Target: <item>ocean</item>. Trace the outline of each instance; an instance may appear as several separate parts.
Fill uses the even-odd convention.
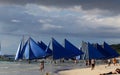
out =
[[[59,63],[61,62],[57,61],[57,64],[51,63],[50,61],[46,60],[45,63],[45,67],[43,71],[42,72],[39,70],[40,66],[39,67],[40,63],[39,61],[37,62],[31,62],[29,65],[29,63],[25,61],[15,62],[4,61],[0,61],[0,75],[46,75],[46,73],[49,73],[49,75],[59,75],[58,71],[59,72],[60,71],[74,69],[81,68],[85,68],[85,62],[80,60],[78,64],[77,62],[76,64],[72,61],[66,61],[63,63]],[[99,64],[98,62],[97,64]]]
[[[58,72],[64,70],[70,70],[68,69],[78,68],[76,67],[80,68],[82,66],[78,63],[79,64],[75,64],[72,62],[59,63],[55,64],[50,62],[45,62],[45,67],[44,71],[41,72],[39,69],[40,68],[39,65],[41,63],[37,62],[33,62],[29,64],[27,63],[29,62],[14,62],[4,61],[0,61],[0,75],[46,75],[46,73],[49,73],[49,75],[59,75]]]

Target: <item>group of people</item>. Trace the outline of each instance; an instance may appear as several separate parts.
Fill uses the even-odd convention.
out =
[[[93,70],[95,67],[95,59],[90,59],[92,60],[86,60],[86,66],[90,66],[89,67],[91,66],[91,70]],[[114,71],[112,71],[107,73],[99,74],[102,75],[115,74],[120,74],[120,69],[118,68]],[[108,66],[110,66],[112,62],[115,66],[117,63],[117,59],[115,58],[111,59],[113,60],[109,59],[107,60],[108,64]],[[40,71],[43,71],[44,69],[44,61],[41,61],[40,64]],[[47,75],[47,74],[46,73],[46,75]]]
[[[116,58],[112,58],[114,59],[108,59],[107,61],[109,67],[112,63],[115,67],[117,65],[118,61]],[[114,70],[116,71],[107,72],[109,73],[103,73],[99,75],[103,75],[116,74],[120,74],[120,69],[118,68],[116,69]]]
[[[91,69],[92,71],[95,67],[95,59],[90,59],[92,60],[88,59],[90,60],[86,60],[86,66],[90,66],[89,67],[91,66]],[[113,62],[114,67],[115,66],[117,65],[117,59],[115,58],[111,59],[108,59],[107,62],[109,67]]]
[[[90,59],[92,60],[86,60],[86,66],[91,66],[91,70],[93,70],[95,66],[95,59]]]
[[[117,64],[117,59],[115,58],[111,59],[108,59],[107,63],[108,61],[108,66],[109,66],[113,63],[114,66],[118,65]]]
[[[109,73],[103,73],[99,75],[104,75],[115,74],[120,74],[120,69],[118,68],[116,69],[114,70],[116,71],[107,72]]]

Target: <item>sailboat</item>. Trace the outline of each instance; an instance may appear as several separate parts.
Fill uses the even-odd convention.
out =
[[[36,42],[30,37],[27,42],[27,46],[26,44],[25,48],[24,52],[25,50],[24,55],[25,59],[28,59],[29,60],[42,58],[46,56],[46,52],[41,48],[40,48]]]
[[[23,50],[22,52],[23,46],[23,39],[22,39],[19,45],[15,56],[15,60],[18,60],[23,58],[22,54]]]
[[[78,56],[82,55],[84,53],[81,51],[76,47],[72,44],[66,39],[65,40],[65,49],[72,54],[68,55],[68,56],[72,58]]]
[[[65,47],[64,47],[60,44],[53,38],[52,39],[53,54],[53,60],[62,59],[62,58],[69,59],[70,59],[79,55],[83,54],[83,52],[81,51],[73,45],[67,40],[65,38]]]
[[[97,42],[96,47],[98,51],[99,49],[99,53],[100,51],[105,57],[102,59],[107,59],[112,58],[109,52],[107,52],[103,47],[102,49],[102,45],[101,47]]]
[[[112,48],[105,42],[104,41],[103,47],[106,52],[109,53],[110,57],[112,58],[120,56],[116,51]]]
[[[87,55],[88,55],[88,43],[83,41],[82,42],[82,47],[79,49],[85,54],[81,55],[80,56],[80,57],[82,60],[87,59],[89,59]]]
[[[52,55],[52,50],[48,47],[50,47],[51,42],[49,42],[48,46],[42,41],[40,42],[38,42],[38,44],[46,53],[46,55],[47,57]]]
[[[18,49],[16,53],[15,60],[24,59],[25,59],[29,60],[42,58],[46,56],[46,52],[41,48],[40,48],[36,42],[30,37],[26,42],[24,46],[22,46],[23,44],[23,39],[21,42],[18,47]]]
[[[82,49],[83,52],[84,50],[84,54],[83,59],[101,59],[105,57],[102,53],[97,50],[93,45],[88,42],[89,43],[83,42]]]
[[[52,39],[52,43],[53,55],[53,60],[55,60],[65,58],[69,58],[71,56],[68,56],[72,53],[66,50],[65,49],[62,45],[57,42],[53,37]]]

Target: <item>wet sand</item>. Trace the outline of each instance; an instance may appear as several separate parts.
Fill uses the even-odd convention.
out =
[[[60,70],[59,75],[98,75],[102,73],[106,73],[111,71],[115,71],[116,68],[120,68],[119,64],[118,66],[111,65],[110,67],[104,67],[107,65],[97,65],[94,70],[91,70],[91,68],[87,68],[75,69],[71,70],[61,71]]]

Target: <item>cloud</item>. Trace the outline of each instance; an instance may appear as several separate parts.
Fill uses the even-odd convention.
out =
[[[109,14],[110,12],[112,16],[113,14],[112,13],[117,13],[118,15],[120,11],[119,10],[120,5],[119,4],[120,1],[118,0],[112,1],[114,0],[85,0],[87,1],[81,0],[43,0],[45,1],[41,0],[28,0],[30,1],[26,0],[21,0],[23,1],[19,0],[0,0],[0,3],[3,4],[10,4],[21,5],[32,4],[36,4],[44,6],[58,7],[61,8],[69,8],[77,6],[81,6],[83,10],[91,10],[95,9],[102,10],[106,10],[110,11]],[[47,9],[43,8],[46,10],[49,10]],[[114,14],[115,15],[117,14]]]
[[[44,24],[42,27],[43,30],[51,30],[52,28],[53,31],[57,29],[61,29],[63,27],[61,26],[48,24]]]
[[[15,50],[15,48],[14,44],[17,45],[22,37],[23,34],[27,39],[29,35],[30,36],[31,36],[38,40],[44,40],[48,42],[51,37],[56,37],[60,39],[69,38],[77,40],[82,40],[86,39],[90,41],[99,40],[97,41],[112,39],[119,39],[120,37],[120,19],[119,10],[116,9],[118,9],[119,5],[117,5],[118,7],[114,6],[117,1],[118,3],[118,0],[117,0],[112,3],[112,2],[113,1],[109,0],[109,2],[104,0],[104,4],[103,5],[103,0],[95,0],[90,1],[76,0],[51,0],[26,0],[20,1],[22,0],[0,0],[0,25],[0,35],[3,35],[0,38],[4,44],[4,47],[5,49],[11,47],[12,50],[13,45]],[[12,41],[15,41],[13,44]],[[6,41],[7,39],[8,41],[8,42]]]
[[[39,22],[41,23],[45,23],[52,22],[52,20],[50,19],[46,19],[44,20],[40,19]]]
[[[0,8],[1,12],[0,10],[1,22],[2,27],[1,25],[2,32],[10,32],[16,34],[16,33],[21,34],[21,33],[24,34],[36,35],[43,34],[50,34],[54,33],[54,30],[57,34],[59,33],[60,35],[69,34],[79,36],[76,34],[88,35],[89,33],[93,35],[95,36],[98,34],[94,33],[93,34],[91,33],[95,31],[97,32],[100,32],[101,30],[105,33],[106,31],[108,34],[108,31],[112,32],[113,30],[109,28],[115,28],[120,27],[119,24],[120,24],[119,20],[119,16],[109,17],[104,17],[98,13],[98,12],[102,13],[102,11],[95,10],[96,12],[96,13],[89,14],[86,10],[85,12],[81,7],[78,7],[78,6],[66,9],[57,9],[54,7],[50,7],[32,4],[28,4],[24,7],[25,6],[5,6]],[[116,29],[116,32],[120,30]],[[59,17],[54,17],[57,16]],[[101,36],[102,38],[102,35]]]
[[[119,23],[120,25],[120,16],[114,16],[110,17],[112,16],[108,17],[101,17],[98,15],[84,15],[83,17],[79,17],[82,19],[86,21],[91,23],[92,24],[93,23],[97,25],[93,26],[94,27],[104,26],[111,27],[120,27]],[[78,21],[79,23],[79,20]]]
[[[10,21],[15,23],[19,22],[22,22],[19,20],[14,19]]]

